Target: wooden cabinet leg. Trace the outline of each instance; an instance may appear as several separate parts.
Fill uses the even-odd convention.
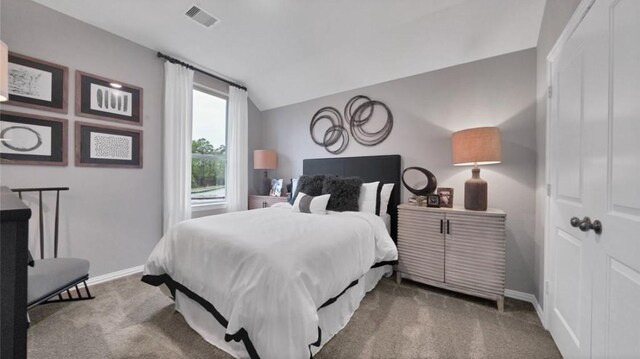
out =
[[[401,273],[398,271],[396,271],[396,282],[397,284],[401,284],[402,276],[401,278]]]
[[[497,307],[499,312],[504,312],[504,297],[502,296],[497,299]]]

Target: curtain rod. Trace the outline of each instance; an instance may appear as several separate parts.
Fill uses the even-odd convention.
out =
[[[247,91],[247,87],[238,84],[215,75],[206,71],[200,69],[194,66],[162,53],[157,51],[157,58],[163,58],[170,62],[175,64],[179,64],[190,69],[198,72],[221,81],[227,83],[228,85],[236,87],[241,89]]]

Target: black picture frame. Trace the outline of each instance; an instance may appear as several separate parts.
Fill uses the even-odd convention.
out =
[[[67,67],[9,51],[8,60],[8,80],[9,100],[4,104],[68,114],[68,69]]]
[[[434,207],[439,208],[440,206],[440,199],[439,195],[435,194],[428,194],[427,197],[427,207]]]
[[[77,116],[95,119],[129,124],[142,126],[143,116],[143,89],[117,80],[113,80],[99,76],[80,71],[76,71],[76,86],[75,113]]]
[[[67,166],[68,121],[64,119],[5,111],[0,111],[0,138],[4,138],[0,143],[0,164]]]
[[[129,168],[142,168],[143,164],[142,144],[143,140],[143,130],[100,125],[84,122],[77,121],[75,124],[75,165],[79,167],[106,167]],[[132,158],[125,158],[128,156]]]

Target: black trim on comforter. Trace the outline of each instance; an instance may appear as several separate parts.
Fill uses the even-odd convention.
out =
[[[201,305],[206,310],[224,327],[227,328],[228,324],[228,320],[210,303],[180,283],[176,282],[168,274],[164,274],[160,275],[144,275],[140,280],[155,287],[166,283],[175,299],[175,291],[178,290],[194,301]],[[232,341],[239,342],[242,340],[251,359],[259,359],[259,356],[256,351],[254,346],[249,337],[247,332],[243,327],[239,331],[234,334],[225,334],[225,341],[229,342]]]
[[[141,281],[154,286],[158,286],[166,284],[175,299],[175,291],[178,290],[194,301],[198,303],[214,317],[224,328],[228,328],[228,320],[216,309],[214,305],[209,302],[180,283],[175,281],[166,273],[161,275],[143,275]],[[228,342],[233,341],[238,342],[242,341],[251,359],[258,359],[260,358],[253,344],[250,339],[247,331],[243,327],[239,331],[234,334],[225,334],[225,340]],[[352,282],[340,293],[336,296],[328,300],[318,308],[318,310],[330,305],[337,301],[347,290],[358,284],[359,278]],[[397,264],[398,260],[394,261],[385,261],[374,264],[371,269],[387,265]],[[321,328],[318,326],[318,340],[310,345],[319,347],[321,343]]]

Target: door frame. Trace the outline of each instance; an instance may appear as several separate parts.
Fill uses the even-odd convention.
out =
[[[557,92],[553,86],[553,64],[557,59],[569,38],[577,28],[595,2],[595,0],[582,0],[577,7],[546,58],[546,68],[547,90],[545,95],[547,100],[546,105],[545,142],[545,188],[546,194],[544,212],[544,243],[543,266],[543,293],[542,324],[547,330],[550,319],[551,311],[546,309],[550,303],[551,295],[550,291],[553,286],[551,282],[551,273],[553,273],[553,263],[554,253],[551,252],[551,230],[550,226],[551,222],[551,202],[552,198],[551,193],[556,190],[552,186],[552,181],[555,174],[555,167],[554,154],[552,151],[552,146],[551,123],[555,120],[554,111],[554,100]],[[551,97],[549,94],[549,89],[551,89]]]

